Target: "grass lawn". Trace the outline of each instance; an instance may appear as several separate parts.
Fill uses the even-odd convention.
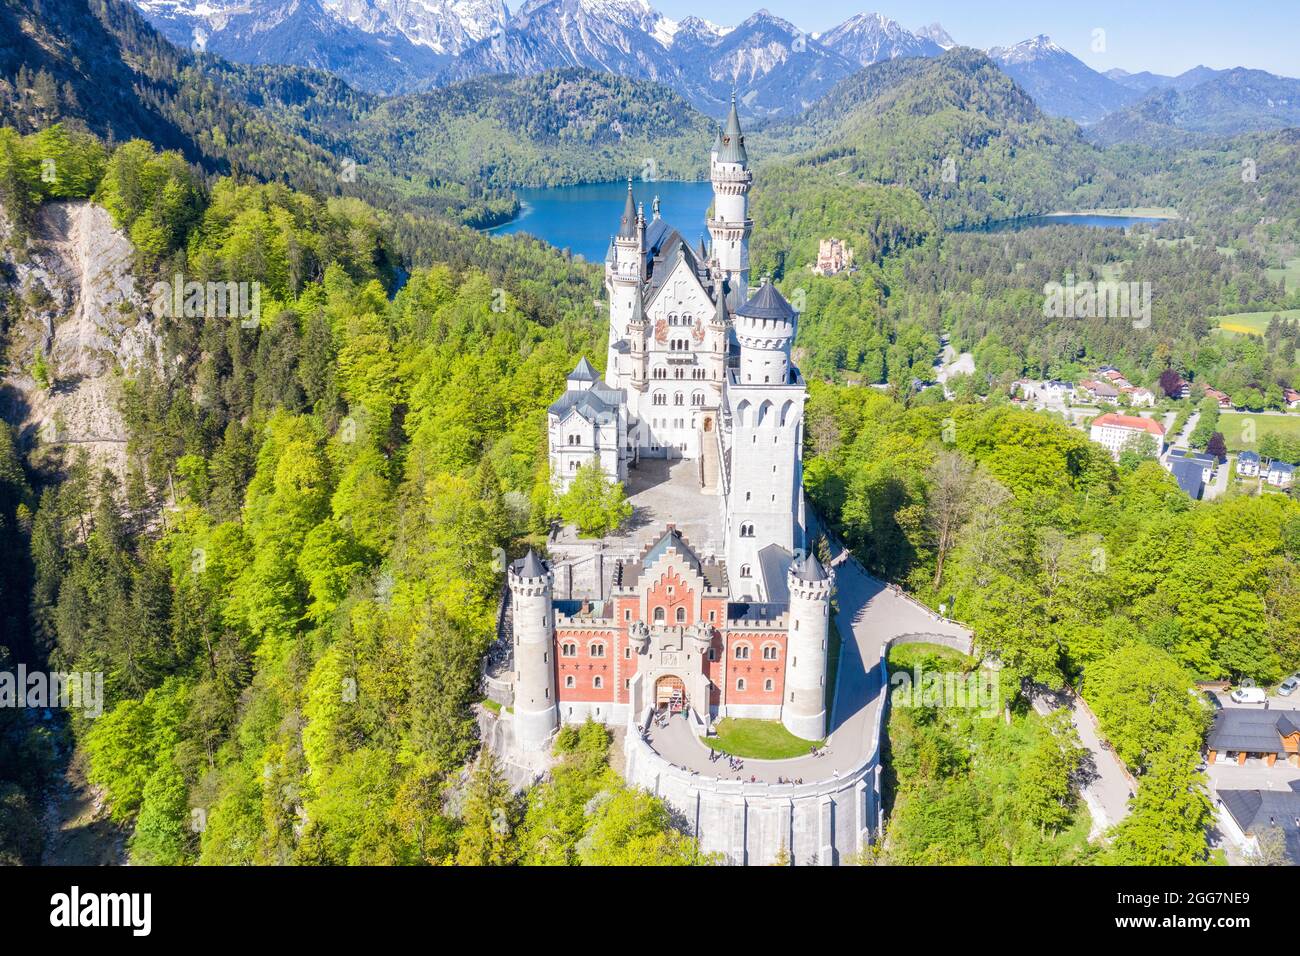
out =
[[[1279,315],[1283,320],[1300,318],[1300,309],[1270,310],[1239,313],[1212,317],[1208,321],[1212,326],[1216,325],[1221,332],[1237,334],[1263,335],[1272,316]]]
[[[717,737],[703,738],[705,743],[712,748],[734,756],[758,759],[784,759],[808,754],[815,743],[819,747],[824,741],[809,741],[792,735],[780,721],[743,718],[725,718],[717,724]]]
[[[490,698],[484,698],[480,703],[485,707],[494,713],[499,715],[502,710],[502,705],[498,702]]]
[[[1285,288],[1288,293],[1300,289],[1300,256],[1286,261],[1285,265],[1280,268],[1271,268],[1266,270],[1269,278],[1275,282],[1281,279],[1285,279]]]
[[[1223,435],[1229,451],[1253,450],[1258,447],[1258,441],[1268,434],[1279,434],[1289,436],[1300,436],[1300,415],[1255,415],[1247,413],[1224,412],[1220,414],[1218,429]],[[1244,425],[1248,420],[1254,424],[1255,440],[1247,442],[1243,439]]]

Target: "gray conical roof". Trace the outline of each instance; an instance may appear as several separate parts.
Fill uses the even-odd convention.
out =
[[[795,311],[770,281],[765,281],[756,293],[735,311],[736,316],[759,319],[792,321],[795,315]]]
[[[630,320],[630,324],[644,323],[645,319],[641,294],[639,290],[634,296],[633,305],[633,312]]]
[[[526,555],[518,564],[518,572],[521,577],[530,578],[537,578],[545,575],[546,571],[543,563],[537,555],[534,550],[530,548]]]
[[[718,154],[721,150],[723,145],[722,136],[722,131],[721,127],[718,127],[715,132],[715,140],[711,151]]]
[[[827,574],[815,555],[810,552],[800,567],[796,567],[796,576],[802,580],[812,582],[827,581]]]
[[[596,381],[599,375],[584,354],[580,359],[573,372],[568,376],[568,380],[573,381]]]
[[[624,210],[620,219],[619,228],[617,235],[621,238],[637,238],[637,208],[632,189],[632,181],[629,176]]]
[[[716,301],[715,322],[722,325],[726,325],[729,320],[727,304],[726,300],[727,296],[722,282],[718,281],[715,285],[715,297]]]
[[[722,147],[719,151],[718,161],[722,162],[735,163],[747,163],[747,155],[744,145],[744,136],[740,126],[734,93],[733,92],[730,110],[725,129],[722,135]]]

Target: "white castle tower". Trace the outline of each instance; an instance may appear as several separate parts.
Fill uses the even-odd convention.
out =
[[[513,563],[507,572],[513,607],[515,677],[514,682],[513,724],[516,744],[524,752],[545,751],[550,737],[558,725],[558,715],[553,654],[553,576],[548,566],[530,549],[524,558]]]
[[[810,554],[803,561],[795,560],[790,564],[787,580],[790,598],[785,681],[785,698],[782,703],[782,722],[791,733],[805,740],[820,740],[826,736],[826,686],[829,614],[832,579],[814,555]]]
[[[645,280],[645,221],[634,200],[631,177],[629,177],[624,210],[619,222],[619,230],[612,240],[606,259],[605,282],[610,304],[610,332],[606,370],[606,380],[614,387],[624,387],[631,371],[626,353],[620,351],[620,345],[626,343],[629,337],[629,324],[641,304],[642,285]]]
[[[753,177],[747,166],[747,156],[733,93],[726,127],[717,141],[711,154],[710,176],[714,192],[714,215],[706,224],[712,238],[713,259],[727,283],[729,304],[733,310],[743,304],[748,296],[749,272],[749,258],[748,243],[754,222],[748,217],[747,196]]]
[[[790,553],[802,545],[803,510],[801,446],[805,386],[789,359],[796,328],[796,313],[771,282],[765,280],[753,297],[734,312],[733,325],[740,349],[739,366],[731,372],[726,391],[731,418],[731,451],[732,475],[726,510],[727,563],[734,589],[755,599],[771,600],[757,587],[759,551],[773,544]]]

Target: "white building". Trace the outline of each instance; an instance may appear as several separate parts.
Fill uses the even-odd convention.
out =
[[[699,459],[702,494],[720,496],[727,563],[734,596],[763,601],[784,591],[784,569],[760,562],[760,553],[772,545],[789,554],[803,547],[802,442],[805,383],[789,358],[798,316],[774,285],[765,280],[750,297],[748,240],[753,224],[748,215],[747,196],[752,180],[735,103],[710,155],[715,214],[708,222],[712,248],[694,248],[660,217],[657,200],[648,222],[629,182],[624,209],[606,259],[605,276],[610,299],[610,329],[605,382],[597,381],[589,364],[581,363],[569,381],[569,392],[551,407],[550,452],[552,476],[562,486],[581,463],[598,456],[608,474],[624,476],[629,465],[647,457]],[[586,422],[603,414],[607,420],[604,434]]]
[[[1288,487],[1293,483],[1295,466],[1281,461],[1272,461],[1268,466],[1265,480],[1275,487]]]
[[[584,356],[567,379],[567,391],[548,408],[548,424],[550,472],[560,491],[566,490],[580,466],[594,461],[600,465],[605,474],[621,481],[626,479],[627,461],[623,451],[627,443],[627,421],[624,391],[608,387],[599,376]]]
[[[1147,418],[1109,413],[1100,416],[1093,420],[1090,431],[1091,440],[1105,446],[1116,460],[1130,443],[1137,443],[1145,434],[1153,437],[1157,454],[1163,452],[1164,442],[1164,428],[1158,421]]]

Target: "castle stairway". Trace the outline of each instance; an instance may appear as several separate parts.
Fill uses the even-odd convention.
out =
[[[701,456],[700,461],[700,472],[701,488],[704,493],[714,495],[720,494],[719,478],[720,468],[720,450],[716,430],[706,426],[700,437]]]

